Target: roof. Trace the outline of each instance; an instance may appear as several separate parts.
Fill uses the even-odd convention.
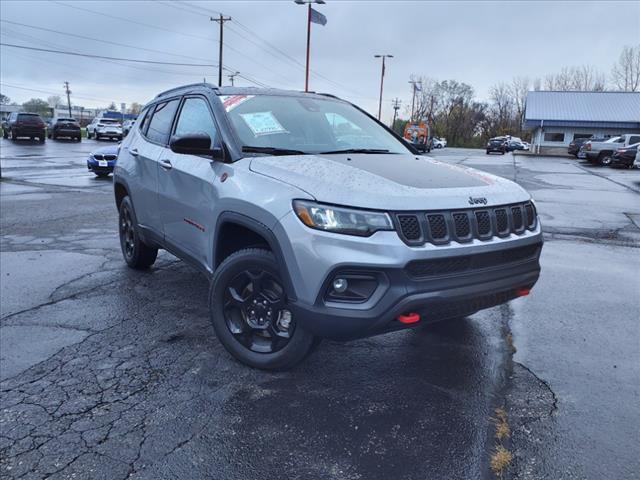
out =
[[[550,91],[530,91],[527,95],[524,118],[524,127],[531,127],[538,126],[544,121],[544,125],[588,127],[640,128],[640,92],[584,92],[572,91],[568,92]]]
[[[320,96],[324,98],[334,96],[332,95],[314,92],[304,92],[300,91],[271,88],[249,87],[238,87],[226,86],[218,87],[208,83],[200,82],[176,87],[162,92],[157,95],[154,100],[171,95],[177,95],[189,91],[193,91],[199,89],[209,89],[218,95],[276,95],[299,96]]]

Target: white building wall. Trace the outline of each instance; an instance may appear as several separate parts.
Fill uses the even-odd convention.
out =
[[[588,128],[544,126],[542,130],[539,126],[532,130],[532,145],[536,147],[568,147],[569,143],[574,140],[574,135],[579,134],[600,137],[609,137],[627,133],[640,133],[635,129],[605,128]],[[545,140],[545,133],[547,137],[551,134],[563,134],[562,140],[555,141],[551,140]]]

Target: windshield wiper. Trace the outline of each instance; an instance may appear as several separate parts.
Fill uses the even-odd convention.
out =
[[[349,149],[338,150],[330,151],[320,152],[320,154],[346,154],[353,153],[372,154],[376,154],[389,153],[389,149],[378,149],[356,148],[351,148]]]
[[[242,146],[242,152],[249,153],[263,153],[273,155],[300,155],[307,154],[307,152],[291,149],[272,147],[248,146]]]

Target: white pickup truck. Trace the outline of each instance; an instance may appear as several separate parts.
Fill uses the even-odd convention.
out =
[[[610,138],[605,141],[588,141],[582,146],[578,155],[578,158],[584,158],[593,163],[597,162],[601,165],[611,165],[613,153],[618,149],[640,142],[640,133],[635,134],[627,134]]]

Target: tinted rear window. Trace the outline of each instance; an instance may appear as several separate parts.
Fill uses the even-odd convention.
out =
[[[20,115],[19,113],[17,119],[20,120],[28,120],[32,121],[40,118],[38,114],[26,113],[21,113]]]
[[[98,122],[100,123],[107,124],[118,124],[119,122],[118,120],[112,119],[102,119]]]
[[[180,100],[176,99],[170,101],[158,104],[155,109],[150,121],[146,136],[152,141],[165,145],[168,140],[175,113]]]

